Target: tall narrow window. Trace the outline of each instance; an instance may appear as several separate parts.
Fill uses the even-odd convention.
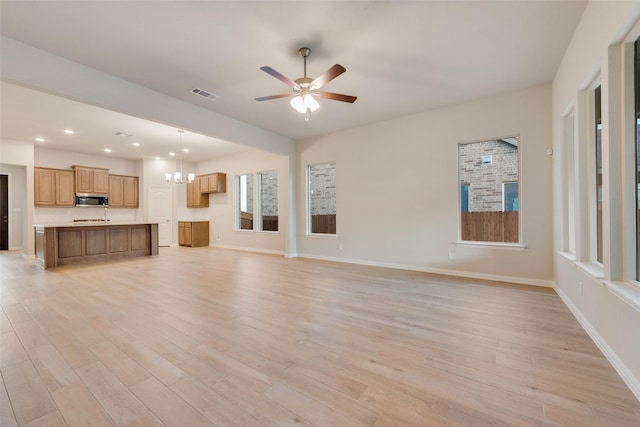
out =
[[[307,194],[308,216],[308,232],[312,234],[336,234],[336,167],[334,162],[312,165],[307,166]]]
[[[634,67],[635,71],[635,106],[636,128],[636,157],[636,183],[635,181],[636,204],[636,280],[640,281],[640,38],[638,38],[635,43]]]
[[[258,230],[265,231],[278,231],[278,171],[258,172],[258,181],[259,207]]]
[[[251,174],[236,175],[236,209],[237,213],[236,220],[236,228],[242,230],[253,230],[253,175]]]
[[[596,162],[595,167],[595,178],[596,222],[596,258],[597,262],[602,263],[603,259],[602,232],[603,228],[602,219],[602,200],[603,196],[602,167],[602,137],[601,92],[601,85],[594,90],[595,110],[595,158]]]
[[[459,166],[460,210],[460,235],[462,241],[477,241],[519,243],[519,220],[520,200],[518,187],[519,177],[519,138],[514,136],[505,138],[469,143],[459,144]]]

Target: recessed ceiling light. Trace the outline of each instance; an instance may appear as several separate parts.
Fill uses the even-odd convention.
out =
[[[69,129],[66,129],[63,131],[67,134],[74,134],[75,132],[73,130]]]
[[[171,156],[175,156],[175,153],[174,152],[170,152],[169,155]]]
[[[133,135],[122,132],[116,132],[115,135],[123,137],[127,137],[127,138],[132,136]]]
[[[45,142],[45,139],[41,137],[38,137],[34,139],[37,141],[40,142]]]
[[[104,151],[108,153],[112,152],[113,151],[109,148],[105,148]]]
[[[136,142],[133,142],[132,145],[136,147],[140,146],[140,143]]]
[[[160,160],[160,157],[155,157],[155,160]]]
[[[184,152],[189,152],[189,149],[188,148],[184,148],[183,151]]]

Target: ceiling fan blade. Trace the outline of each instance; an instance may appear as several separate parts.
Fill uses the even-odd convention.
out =
[[[267,66],[260,67],[261,70],[274,77],[278,79],[286,84],[294,89],[297,85],[295,83],[288,78],[283,75],[272,68],[268,66]]]
[[[318,92],[318,95],[323,98],[340,101],[345,102],[352,103],[356,101],[357,97],[353,96],[335,93],[330,92],[326,92],[320,91],[322,92]]]
[[[254,99],[257,101],[263,101],[281,98],[287,97],[293,95],[290,93],[286,94],[280,94],[268,96],[260,97]]]
[[[316,89],[320,88],[347,70],[339,64],[336,64],[315,79],[310,83],[310,87]]]

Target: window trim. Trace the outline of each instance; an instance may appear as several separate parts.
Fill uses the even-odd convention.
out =
[[[241,213],[240,200],[241,195],[240,188],[240,180],[242,176],[250,176],[253,178],[254,173],[250,172],[245,173],[235,174],[235,190],[236,194],[235,201],[235,221],[234,219],[235,226],[234,231],[241,232],[256,232],[255,215],[255,197],[252,198],[254,211],[253,229],[242,229],[240,221],[240,211]],[[255,193],[255,185],[253,191]]]
[[[597,261],[597,202],[596,198],[597,194],[596,185],[596,143],[595,90],[603,84],[600,69],[595,75],[588,86],[584,90],[584,96],[582,105],[584,112],[583,122],[580,123],[583,132],[579,136],[581,148],[580,149],[584,155],[580,157],[580,161],[584,161],[584,166],[580,171],[583,175],[579,178],[584,181],[584,185],[577,191],[583,191],[586,196],[585,205],[578,206],[581,209],[586,208],[585,212],[584,223],[585,228],[583,229],[586,233],[584,245],[581,249],[585,252],[578,257],[581,262],[592,263],[599,271],[604,269],[603,263]]]
[[[604,257],[604,181],[604,167],[603,150],[604,128],[602,117],[602,85],[600,81],[590,92],[591,101],[589,106],[592,114],[591,119],[588,124],[591,129],[589,141],[589,150],[592,154],[590,161],[590,180],[591,184],[589,190],[592,200],[590,204],[590,209],[591,217],[590,228],[592,232],[590,257],[590,261],[597,265],[603,265]],[[598,154],[600,154],[601,180],[600,184],[598,184]],[[600,127],[600,149],[598,152],[597,134]],[[600,214],[598,214],[598,205],[600,202]]]
[[[271,170],[268,170],[256,172],[257,182],[256,189],[257,195],[256,199],[257,209],[257,213],[254,213],[254,218],[257,218],[257,227],[254,219],[254,228],[256,232],[271,234],[280,234],[280,194],[279,187],[280,185],[279,172],[276,168]],[[262,175],[266,174],[269,173],[275,173],[277,181],[276,191],[278,216],[278,230],[276,231],[263,229],[262,200]]]
[[[524,239],[523,229],[522,176],[522,136],[520,132],[494,137],[489,137],[481,139],[457,143],[457,178],[456,183],[458,195],[457,200],[457,238],[454,244],[460,247],[468,247],[491,248],[506,249],[523,250],[527,248]],[[462,240],[462,234],[461,190],[463,182],[460,178],[460,146],[469,144],[490,141],[496,141],[502,139],[512,138],[517,136],[518,142],[518,189],[519,193],[518,210],[518,242],[500,242],[478,241]]]
[[[305,235],[308,237],[327,237],[332,238],[337,237],[337,233],[338,229],[337,224],[337,161],[325,161],[323,162],[310,163],[306,165],[306,170],[305,174],[306,180],[305,196],[306,202],[306,212],[305,217],[306,226]],[[334,166],[336,183],[336,193],[335,197],[336,207],[336,233],[312,233],[311,210],[311,178],[310,174],[312,166],[314,166],[331,164]]]
[[[564,181],[563,186],[562,208],[563,212],[562,223],[562,233],[561,250],[565,252],[570,253],[575,257],[577,245],[576,206],[577,208],[576,197],[577,192],[576,161],[576,119],[574,103],[572,103],[565,111],[561,118],[562,119],[563,133],[562,147],[563,177]]]

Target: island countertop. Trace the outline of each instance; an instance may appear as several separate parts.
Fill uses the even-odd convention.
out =
[[[91,222],[38,224],[34,225],[36,253],[36,264],[44,269],[71,264],[95,262],[142,256],[150,256],[159,254],[158,235],[158,224],[151,222],[134,222],[129,221],[120,223]]]
[[[90,220],[92,221],[72,222],[48,223],[34,224],[34,227],[47,228],[75,227],[83,227],[106,226],[115,226],[138,225],[147,225],[158,224],[157,222],[139,221],[110,221],[106,222],[98,221]]]

